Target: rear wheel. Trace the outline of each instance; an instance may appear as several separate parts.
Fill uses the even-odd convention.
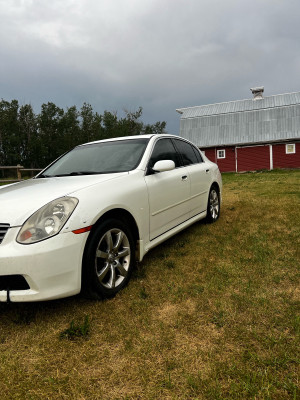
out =
[[[214,185],[210,190],[208,199],[207,212],[206,221],[210,223],[212,223],[216,221],[219,217],[220,213],[220,200],[219,193],[216,187]]]
[[[89,297],[96,298],[104,298],[113,296],[126,286],[129,280],[135,260],[135,252],[134,241],[131,232],[123,221],[112,219],[108,219],[99,225],[92,234],[92,236],[87,245],[85,252],[83,268],[83,290]]]

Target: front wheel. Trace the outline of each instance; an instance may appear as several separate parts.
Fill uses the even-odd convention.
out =
[[[219,217],[220,213],[220,200],[219,193],[216,188],[216,187],[213,186],[210,190],[208,199],[207,212],[206,221],[210,223],[212,223],[216,221]]]
[[[135,260],[135,254],[134,241],[131,233],[123,221],[113,219],[109,219],[99,225],[92,234],[91,238],[88,242],[85,252],[83,266],[83,291],[88,297],[97,298],[105,298],[113,296],[126,286],[129,280]]]

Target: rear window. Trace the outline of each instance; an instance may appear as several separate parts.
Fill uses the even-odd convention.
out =
[[[175,143],[176,147],[180,153],[183,161],[183,163],[185,166],[193,164],[196,164],[203,161],[202,160],[200,154],[192,145],[182,140],[175,140]]]

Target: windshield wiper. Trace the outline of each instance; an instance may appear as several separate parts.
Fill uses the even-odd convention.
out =
[[[76,171],[69,173],[52,175],[42,174],[37,177],[38,178],[45,178],[60,177],[73,176],[88,175],[105,174],[123,172],[129,172],[127,171],[106,171],[102,172],[88,171]]]
[[[34,178],[35,179],[41,178],[45,178],[52,177],[51,175],[44,174],[40,174],[40,175]]]
[[[84,171],[74,171],[74,172],[63,174],[51,175],[54,177],[59,177],[70,176],[87,175],[101,174],[101,172]],[[46,176],[47,178],[47,175]]]

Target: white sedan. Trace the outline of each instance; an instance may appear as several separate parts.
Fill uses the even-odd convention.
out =
[[[128,283],[136,260],[142,261],[144,255],[152,248],[193,223],[204,218],[211,222],[216,221],[220,214],[222,183],[218,166],[211,162],[190,142],[172,135],[142,135],[93,142],[78,146],[58,159],[31,180],[0,187],[0,301],[11,302],[50,300],[74,295],[82,291],[93,299],[113,296]]]

